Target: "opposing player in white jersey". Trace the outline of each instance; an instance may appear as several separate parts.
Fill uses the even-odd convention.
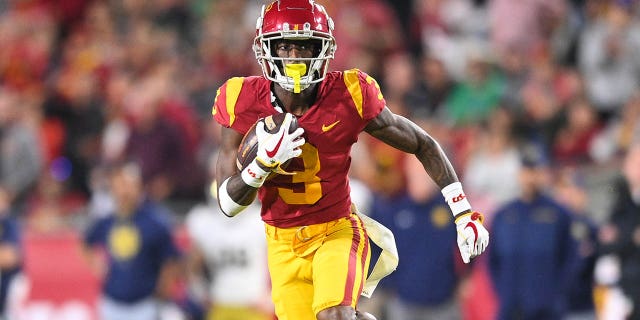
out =
[[[266,241],[264,234],[264,225],[260,218],[260,206],[257,201],[236,219],[230,219],[221,213],[215,200],[210,203],[195,206],[188,214],[186,220],[186,227],[196,255],[201,257],[208,274],[208,286],[206,296],[208,302],[207,319],[224,320],[272,320],[274,312],[270,297],[269,277],[267,268]]]

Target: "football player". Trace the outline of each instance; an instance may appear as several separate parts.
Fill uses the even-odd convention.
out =
[[[482,224],[482,215],[472,210],[454,170],[439,144],[416,124],[388,110],[377,83],[372,77],[357,69],[328,72],[329,61],[333,58],[337,48],[333,34],[334,24],[322,5],[310,0],[279,0],[264,6],[258,21],[253,48],[264,75],[229,79],[218,91],[212,112],[216,121],[223,126],[221,148],[216,170],[216,178],[219,183],[219,205],[227,216],[236,216],[258,196],[262,204],[261,213],[267,235],[268,261],[272,285],[272,297],[278,318],[282,320],[324,320],[373,319],[371,315],[355,311],[360,294],[370,294],[372,289],[369,282],[376,269],[367,275],[370,259],[369,237],[384,234],[384,227],[357,213],[349,195],[350,150],[362,131],[398,149],[415,155],[441,190],[454,215],[458,232],[458,243],[463,260],[467,263],[485,250],[490,236]],[[258,149],[256,159],[240,171],[236,165],[236,151],[245,133],[259,119],[279,112],[288,113],[279,131],[274,134],[267,133],[262,122],[257,123]],[[279,165],[291,159],[286,173],[267,179],[271,172],[283,173]],[[291,133],[288,129],[293,116],[301,127]],[[393,242],[393,238],[386,235],[383,242]]]

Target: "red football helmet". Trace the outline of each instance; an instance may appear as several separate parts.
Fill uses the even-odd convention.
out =
[[[257,19],[256,32],[253,48],[257,59],[262,68],[264,76],[268,79],[277,83],[287,90],[294,91],[294,85],[297,81],[297,89],[304,90],[312,84],[323,80],[328,70],[329,59],[333,58],[337,47],[332,32],[334,28],[334,22],[328,15],[324,7],[311,0],[277,0],[262,8],[261,16]],[[312,58],[286,58],[288,63],[303,63],[307,65],[307,71],[300,77],[296,79],[286,74],[283,69],[285,58],[279,58],[275,52],[275,45],[278,41],[284,40],[313,41],[321,45]]]

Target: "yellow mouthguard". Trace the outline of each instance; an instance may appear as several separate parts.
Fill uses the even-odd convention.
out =
[[[301,92],[300,83],[301,76],[305,75],[307,70],[306,69],[306,64],[302,63],[296,63],[292,64],[286,64],[285,67],[285,74],[290,77],[294,78],[294,93],[299,93]]]

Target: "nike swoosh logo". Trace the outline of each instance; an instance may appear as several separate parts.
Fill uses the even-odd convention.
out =
[[[469,221],[465,227],[465,230],[467,227],[471,227],[474,233],[474,249],[476,246],[478,237],[478,233],[477,228],[474,223],[470,222]]]
[[[337,125],[340,121],[340,120],[337,121],[329,125],[328,126],[323,124],[321,129],[322,129],[323,132],[326,132],[330,130]]]
[[[272,150],[265,150],[268,157],[272,158],[276,155],[283,140],[285,132],[283,131],[281,136],[280,136],[279,140]]]

